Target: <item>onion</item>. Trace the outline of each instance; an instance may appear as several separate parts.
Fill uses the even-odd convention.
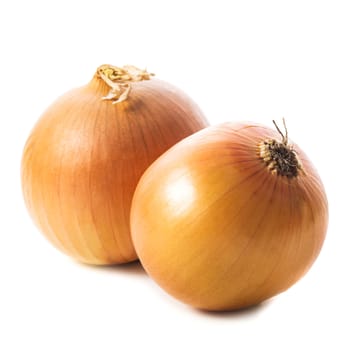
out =
[[[25,201],[32,218],[40,229],[53,244],[64,252],[85,263],[98,264],[110,264],[127,262],[137,259],[130,235],[129,222],[131,201],[137,182],[146,168],[166,150],[183,138],[203,128],[207,123],[198,107],[183,93],[167,83],[151,78],[151,74],[131,66],[120,68],[104,65],[99,68],[89,84],[66,93],[50,106],[37,123],[25,146],[22,162],[22,182]]]
[[[231,310],[255,305],[289,288],[306,273],[318,255],[325,237],[328,219],[327,199],[320,178],[308,158],[298,146],[289,141],[287,134],[282,136],[276,131],[263,126],[247,123],[227,123],[217,126],[209,127],[181,141],[154,162],[143,175],[137,187],[133,200],[131,215],[132,238],[138,255],[145,269],[154,280],[169,293],[183,302],[198,308],[210,310]]]

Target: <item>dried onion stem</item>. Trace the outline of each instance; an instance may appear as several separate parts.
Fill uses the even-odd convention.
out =
[[[122,68],[110,65],[101,65],[97,70],[96,74],[111,88],[108,94],[102,98],[105,100],[111,100],[113,104],[119,103],[125,101],[128,97],[131,90],[131,83],[133,83],[151,79],[151,76],[155,75],[152,73],[148,73],[146,69],[142,70],[134,66],[130,65],[123,66]]]

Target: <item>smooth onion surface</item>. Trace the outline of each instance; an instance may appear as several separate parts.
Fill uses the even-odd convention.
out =
[[[110,93],[110,89],[100,77],[96,75],[88,85],[72,90],[61,97],[48,108],[36,125],[25,146],[22,162],[22,182],[25,201],[31,215],[38,227],[54,245],[69,255],[87,263],[96,264],[110,264],[127,262],[137,259],[130,235],[129,221],[131,201],[137,183],[143,172],[155,159],[180,140],[206,126],[207,122],[198,107],[189,98],[176,88],[164,82],[154,79],[131,83],[131,92],[125,101],[116,104],[102,98]]]
[[[281,140],[280,134],[267,127],[245,123],[228,123],[206,128],[180,142],[155,161],[142,177],[134,195],[131,214],[132,237],[136,251],[145,269],[161,287],[178,299],[195,307],[210,310],[228,310],[246,307],[259,303],[287,289],[305,274],[318,255],[325,237],[328,219],[327,199],[320,178],[308,158],[297,145],[290,143],[297,155],[302,167],[294,178],[280,175],[268,168],[259,154],[259,144],[265,140]]]

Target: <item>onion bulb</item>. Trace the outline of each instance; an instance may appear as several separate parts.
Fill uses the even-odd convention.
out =
[[[158,157],[177,142],[207,125],[205,118],[195,103],[181,91],[162,81],[153,78],[147,71],[128,66],[121,68],[103,64],[97,71],[90,82],[86,85],[68,92],[53,103],[40,118],[30,135],[24,149],[22,161],[22,183],[24,198],[29,211],[36,224],[48,239],[57,247],[67,254],[83,262],[93,264],[112,264],[128,262],[137,259],[130,235],[129,221],[131,201],[137,182],[147,167]]]
[[[136,189],[132,204],[131,217],[132,237],[136,251],[145,269],[154,280],[169,293],[181,301],[198,308],[210,310],[232,310],[255,305],[289,288],[305,274],[318,256],[325,237],[328,219],[327,199],[322,183],[314,167],[302,150],[288,139],[288,135],[264,126],[247,123],[226,123],[221,125],[209,127],[181,141],[154,162],[143,175]]]

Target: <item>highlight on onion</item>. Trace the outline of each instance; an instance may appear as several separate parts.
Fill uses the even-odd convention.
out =
[[[284,134],[263,126],[250,123],[228,123],[209,127],[181,141],[154,162],[143,175],[136,189],[131,210],[131,225],[132,237],[136,251],[145,269],[154,280],[169,293],[181,301],[198,308],[210,310],[232,310],[255,305],[289,288],[307,272],[320,252],[325,237],[328,220],[328,209],[325,191],[317,172],[303,151]]]
[[[83,262],[93,264],[111,264],[128,262],[137,259],[130,235],[129,222],[131,201],[137,183],[143,172],[155,159],[180,140],[206,126],[207,122],[197,105],[181,91],[168,83],[152,78],[152,74],[131,66],[120,68],[109,65],[102,65],[97,71],[90,82],[86,85],[66,93],[51,105],[42,116],[31,133],[25,146],[22,161],[22,183],[24,198],[28,209],[37,226],[52,243],[64,252]]]

